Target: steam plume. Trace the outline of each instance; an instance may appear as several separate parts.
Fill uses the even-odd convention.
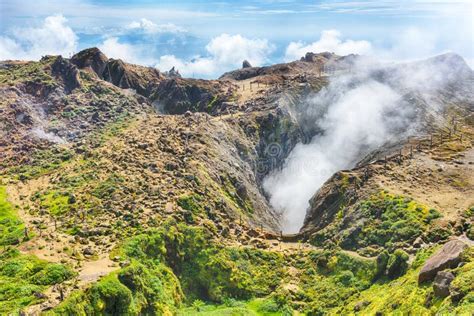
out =
[[[282,225],[285,232],[297,232],[302,225],[309,204],[309,200],[330,176],[339,170],[351,168],[367,154],[385,144],[397,141],[415,133],[421,111],[411,100],[414,95],[420,96],[427,107],[425,111],[439,111],[440,105],[429,96],[434,92],[445,87],[448,83],[443,78],[450,78],[440,73],[444,70],[436,59],[432,62],[420,63],[416,67],[408,66],[379,69],[360,67],[355,71],[356,75],[350,74],[333,78],[328,86],[315,95],[309,97],[300,108],[304,121],[314,125],[320,132],[307,144],[299,143],[288,156],[281,170],[275,170],[264,180],[263,187],[270,197],[270,202],[276,210],[282,212],[284,219]]]

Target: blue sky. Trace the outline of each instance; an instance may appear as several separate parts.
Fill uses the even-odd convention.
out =
[[[0,0],[0,59],[36,59],[46,54],[69,54],[90,46],[99,46],[109,57],[120,58],[136,63],[158,67],[163,71],[175,64],[187,76],[212,78],[240,65],[243,59],[249,59],[252,64],[259,65],[280,62],[299,58],[307,50],[329,50],[340,54],[357,53],[374,56],[387,60],[401,60],[422,58],[451,50],[462,55],[472,67],[474,59],[474,41],[473,0],[433,0],[327,1],[258,0],[250,1],[163,1],[141,0],[137,1],[109,0]]]

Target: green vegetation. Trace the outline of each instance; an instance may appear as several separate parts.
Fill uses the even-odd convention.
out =
[[[85,313],[112,313],[117,305],[123,309],[119,312],[135,314],[139,313],[175,311],[184,302],[190,305],[197,300],[219,303],[224,303],[234,299],[243,300],[269,295],[276,289],[285,273],[285,262],[282,255],[248,248],[243,249],[222,247],[211,242],[210,232],[202,228],[195,228],[184,225],[168,222],[161,228],[133,238],[117,251],[118,255],[130,261],[130,265],[105,278],[84,292],[75,294],[56,309],[57,313],[71,313],[75,310],[78,314]]]
[[[9,248],[0,255],[0,314],[17,313],[24,307],[31,304],[41,302],[41,293],[49,286],[63,282],[73,277],[75,273],[68,267],[60,264],[50,263],[39,259],[33,256],[21,255],[18,250]]]
[[[360,233],[351,236],[350,243],[356,247],[365,247],[371,245],[377,245],[391,248],[399,242],[411,242],[427,229],[427,225],[434,219],[441,216],[435,209],[429,209],[425,206],[421,205],[410,199],[405,197],[392,195],[382,191],[361,204],[360,209],[364,215],[368,220],[365,224]]]
[[[92,195],[98,198],[102,199],[111,198],[112,195],[119,187],[124,181],[124,179],[118,175],[116,174],[112,174],[112,175],[108,177],[105,181],[99,183],[92,192]]]
[[[351,209],[340,210],[337,218],[333,223],[316,234],[312,238],[313,245],[326,246],[330,240],[345,249],[357,250],[370,256],[374,256],[381,252],[384,248],[393,251],[412,242],[419,236],[426,232],[429,240],[436,241],[446,238],[445,228],[437,227],[434,220],[442,216],[439,212],[416,202],[409,198],[390,194],[385,191],[380,191]],[[348,216],[352,219],[351,230],[347,229],[347,224],[344,218]]]
[[[71,198],[71,194],[67,192],[62,192],[52,191],[40,196],[40,203],[41,207],[47,209],[51,215],[57,216],[62,215],[66,213],[70,210],[72,202]]]
[[[14,208],[7,200],[6,187],[4,186],[0,186],[0,245],[9,245],[18,244],[24,236],[24,225],[18,217]]]
[[[207,111],[205,112],[211,113],[215,104],[216,104],[217,99],[218,101],[218,96],[216,95],[215,94],[207,105],[205,109]]]
[[[460,294],[457,298],[452,296],[442,299],[434,296],[431,284],[418,285],[418,273],[424,262],[437,248],[432,248],[419,251],[412,265],[404,275],[397,279],[387,282],[384,278],[378,281],[366,290],[357,295],[352,296],[343,306],[333,309],[330,313],[339,314],[349,314],[358,311],[362,314],[367,315],[372,315],[378,312],[384,314],[390,315],[395,314],[406,315],[410,314],[419,315],[429,315],[433,314],[448,315],[469,315],[474,308],[474,301],[473,297],[474,289],[474,256],[472,255],[474,248],[471,248],[466,251],[466,257],[467,264],[452,271],[456,277],[451,286]]]
[[[44,58],[38,62],[21,62],[16,64],[10,65],[6,68],[1,67],[0,72],[0,84],[4,84],[13,85],[17,84],[22,83],[29,85],[35,84],[38,85],[40,84],[45,86],[47,88],[51,89],[55,88],[57,84],[54,79],[46,70],[54,61],[54,57],[50,57],[48,58]]]
[[[73,153],[67,149],[59,147],[55,147],[47,150],[36,150],[31,156],[30,160],[27,162],[22,164],[5,170],[11,176],[22,181],[34,178],[51,172],[59,168],[72,158]]]
[[[274,298],[269,298],[265,299],[255,299],[248,301],[238,301],[231,299],[220,305],[210,304],[206,304],[201,301],[195,301],[192,306],[178,310],[177,315],[180,316],[196,316],[200,315],[207,316],[219,316],[223,315],[234,316],[254,316],[258,315],[267,316],[281,316],[279,315],[289,316],[293,315],[293,311],[287,306],[282,308],[275,300]]]
[[[370,287],[377,272],[376,260],[356,257],[336,250],[316,251],[290,255],[250,248],[225,247],[212,241],[214,229],[197,228],[169,221],[160,228],[132,238],[112,254],[130,262],[130,265],[105,278],[84,292],[75,294],[56,310],[60,313],[71,312],[81,305],[84,313],[110,313],[119,299],[123,308],[120,312],[135,314],[151,310],[163,312],[168,311],[175,312],[181,308],[183,302],[187,306],[180,313],[219,315],[290,315],[293,309],[315,314],[338,306],[352,296]],[[192,210],[194,206],[192,199],[187,196],[181,199],[181,207]],[[387,260],[390,266],[397,266],[398,255],[394,253],[392,262]],[[297,279],[288,272],[292,270],[299,271]],[[295,288],[290,293],[288,288]]]
[[[140,314],[155,315],[170,314],[181,303],[182,295],[177,279],[169,269],[158,263],[149,262],[145,265],[134,261],[132,264],[125,268],[102,279],[84,292],[77,292],[72,295],[55,309],[54,313],[64,315],[95,315],[99,314],[114,315],[135,315]]]

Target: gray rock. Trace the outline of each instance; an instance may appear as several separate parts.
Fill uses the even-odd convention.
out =
[[[417,248],[421,248],[421,247],[424,243],[421,237],[417,237],[413,243],[413,247],[419,249]]]
[[[242,68],[251,68],[252,66],[249,61],[245,60],[244,60],[242,64]]]
[[[455,277],[451,272],[443,271],[439,271],[436,276],[433,285],[434,292],[436,296],[443,298],[449,296],[450,292],[449,287],[451,283],[454,279]]]
[[[119,264],[120,267],[123,268],[129,266],[131,264],[130,260],[123,260],[125,261],[120,261]]]
[[[86,256],[91,256],[95,255],[95,251],[92,248],[88,247],[83,250],[83,254]]]
[[[421,270],[418,277],[418,282],[420,283],[433,280],[438,272],[450,268],[455,268],[461,261],[461,255],[463,251],[467,246],[465,243],[459,240],[452,240],[443,245],[443,246],[438,252],[427,260]]]

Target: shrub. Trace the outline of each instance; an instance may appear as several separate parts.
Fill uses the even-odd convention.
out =
[[[391,254],[387,263],[387,276],[392,279],[396,278],[402,275],[407,271],[408,267],[408,261],[409,257],[407,253],[401,249],[397,249],[393,254]]]
[[[351,286],[354,281],[354,274],[350,271],[342,271],[337,277],[338,282],[345,286]]]
[[[21,240],[24,235],[24,226],[21,221],[18,217],[12,205],[7,201],[6,187],[0,185],[0,245],[9,245],[18,244]]]
[[[31,277],[32,283],[39,285],[51,285],[55,284],[60,283],[74,276],[75,273],[69,268],[61,264],[47,264],[46,267]]]
[[[388,251],[385,250],[377,256],[376,263],[376,271],[375,278],[378,278],[384,275],[387,267],[388,262],[390,257]]]

